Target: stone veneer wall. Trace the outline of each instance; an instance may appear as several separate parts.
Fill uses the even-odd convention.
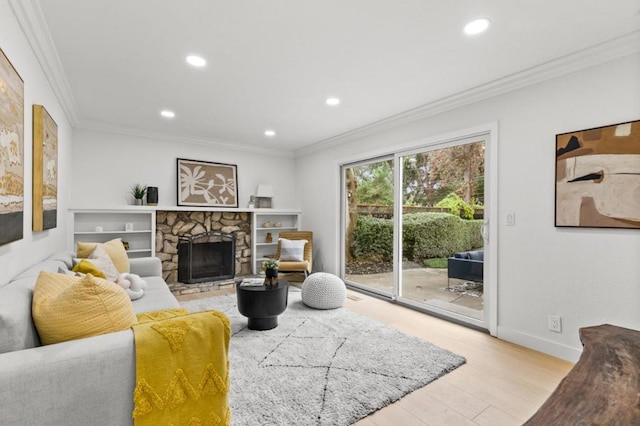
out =
[[[162,260],[163,277],[168,284],[178,282],[178,241],[180,236],[190,236],[212,231],[217,231],[225,233],[236,233],[235,275],[250,275],[252,271],[251,260],[251,214],[247,212],[222,212],[218,211],[208,212],[196,211],[192,212],[184,211],[156,211],[156,256]]]

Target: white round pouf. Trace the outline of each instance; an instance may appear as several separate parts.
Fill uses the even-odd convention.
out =
[[[341,307],[346,297],[346,287],[343,281],[338,277],[329,273],[317,272],[307,277],[303,283],[302,288],[302,300],[305,305],[317,309],[333,309]]]

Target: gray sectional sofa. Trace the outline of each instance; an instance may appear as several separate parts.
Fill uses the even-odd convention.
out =
[[[40,271],[56,272],[61,268],[66,271],[72,267],[72,253],[62,252],[34,265],[0,288],[0,425],[11,425],[132,425],[133,395],[135,380],[135,353],[133,331],[129,330],[45,346],[41,346],[31,315],[31,308],[33,289]],[[169,290],[163,279],[160,260],[156,258],[130,259],[131,273],[140,275],[148,284],[143,297],[132,302],[136,313],[179,307],[179,303]]]

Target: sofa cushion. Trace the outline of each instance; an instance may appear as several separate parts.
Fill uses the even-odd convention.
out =
[[[59,268],[66,269],[70,269],[68,265],[64,262],[59,260],[45,260],[35,264],[19,274],[12,279],[12,281],[19,280],[27,278],[32,278],[35,285],[35,280],[41,271],[57,272]],[[7,285],[8,285],[12,282],[10,281]]]
[[[479,250],[475,251],[470,251],[469,254],[469,258],[470,260],[483,261],[483,252],[482,250]]]
[[[180,304],[171,292],[165,281],[161,277],[153,276],[148,276],[143,279],[147,282],[147,286],[144,290],[145,296],[132,302],[134,310],[137,314],[147,312],[171,308],[179,308]]]
[[[33,319],[43,344],[51,344],[124,330],[136,323],[135,313],[129,297],[123,289],[114,283],[93,276],[89,274],[83,277],[74,277],[66,275],[42,272],[39,276],[34,289],[32,309]]]
[[[88,258],[94,250],[96,246],[101,246],[106,251],[116,267],[119,273],[126,273],[130,272],[129,262],[127,253],[122,243],[121,238],[117,238],[104,243],[98,243],[78,242],[77,247],[77,257],[82,258]]]
[[[0,353],[16,351],[40,346],[39,338],[32,319],[31,310],[32,296],[35,279],[28,277],[11,281],[5,286],[0,289]]]

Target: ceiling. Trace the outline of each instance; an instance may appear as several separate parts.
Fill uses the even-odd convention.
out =
[[[605,42],[638,34],[640,27],[640,0],[554,0],[520,1],[506,0],[232,0],[55,0],[30,0],[34,16],[47,24],[32,25],[50,44],[41,61],[49,61],[59,87],[66,89],[66,108],[75,126],[231,145],[247,149],[294,151],[341,137],[376,122],[518,76],[532,70]],[[470,19],[487,16],[492,24],[485,34],[467,37],[461,30]],[[197,69],[186,64],[186,55],[197,54],[207,59],[207,66]],[[342,104],[333,108],[324,103],[328,96],[339,96]],[[158,114],[164,109],[175,111],[175,119],[165,119]],[[277,135],[266,138],[264,130],[273,129]]]

